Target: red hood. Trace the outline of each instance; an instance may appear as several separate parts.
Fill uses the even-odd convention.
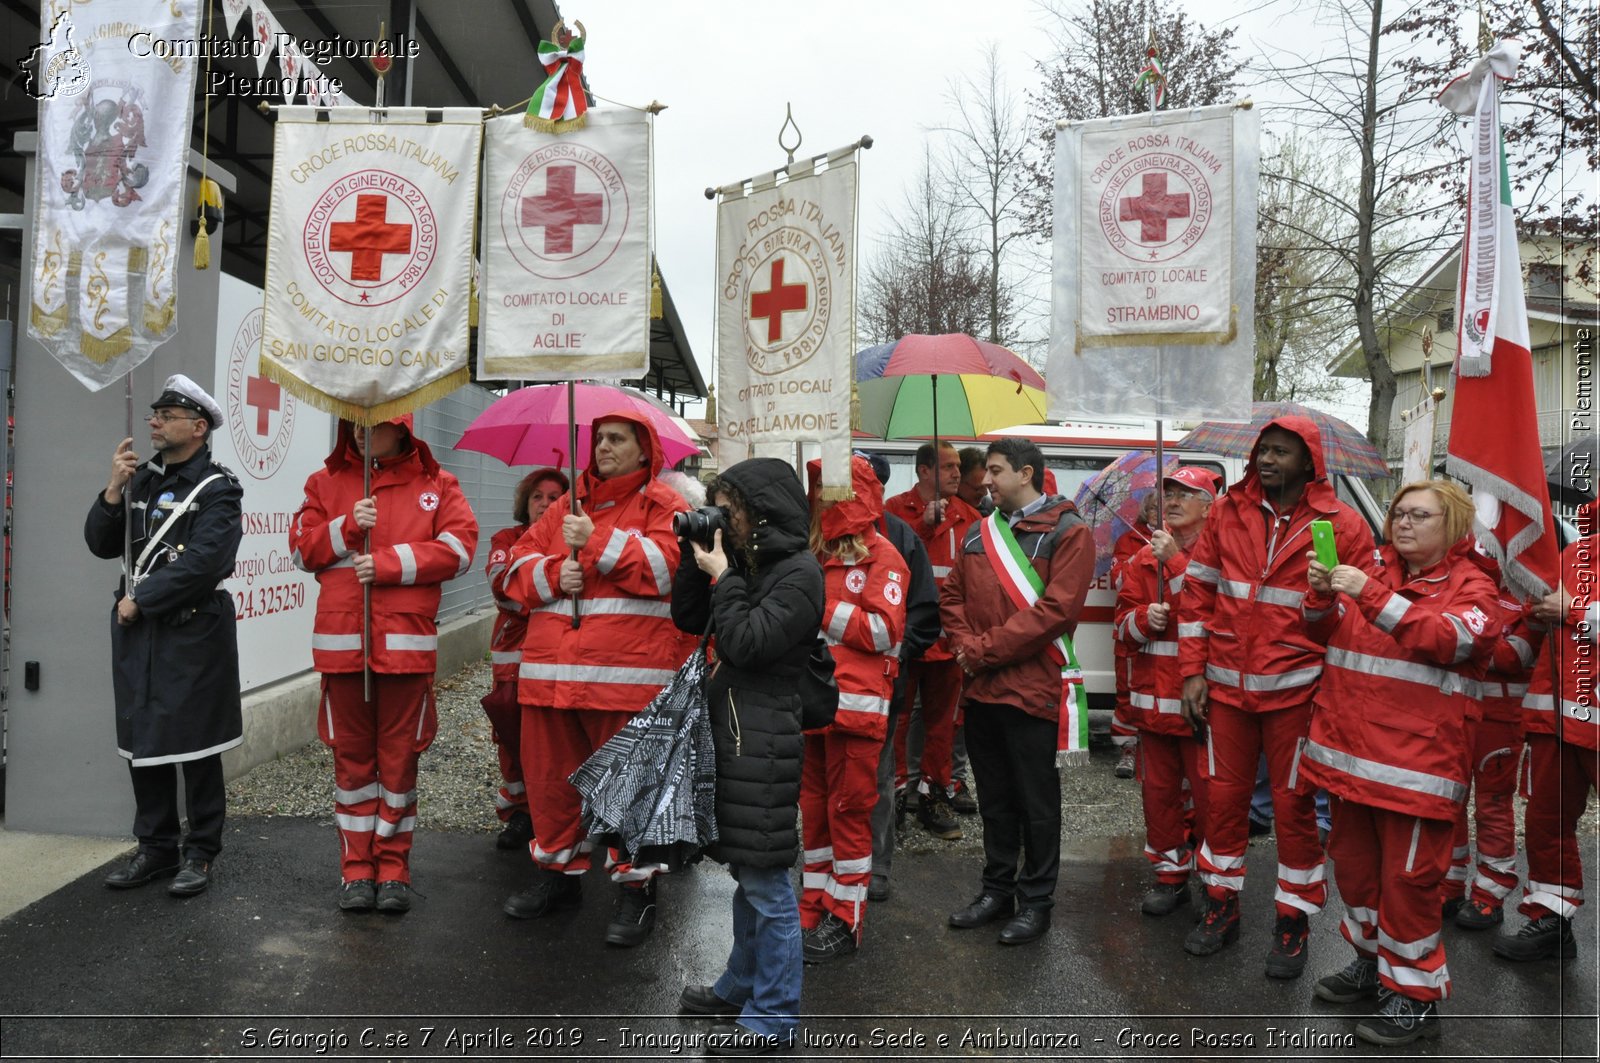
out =
[[[1298,436],[1307,446],[1313,463],[1314,473],[1308,484],[1326,480],[1323,447],[1319,428],[1313,420],[1302,416],[1290,414],[1276,417],[1263,426],[1251,451],[1246,469],[1238,486],[1249,486],[1258,497],[1262,492],[1256,465],[1261,436],[1270,429],[1279,428]]]
[[[850,534],[859,534],[867,528],[877,524],[883,512],[882,485],[876,476],[869,461],[859,456],[851,456],[852,486],[856,496],[852,499],[839,501],[822,513],[823,535],[830,540]],[[807,463],[808,487],[813,506],[820,487],[821,473],[821,459],[813,459]]]
[[[414,452],[418,457],[427,473],[432,476],[438,472],[439,466],[427,444],[415,436],[413,414],[407,413],[380,423],[392,424],[403,429],[406,439],[397,458],[386,460],[395,461],[405,458]],[[359,455],[355,447],[355,426],[342,418],[338,423],[336,439],[333,449],[323,464],[331,472],[338,472],[350,466],[360,467]]]
[[[598,481],[598,475],[594,455],[594,446],[600,424],[607,422],[626,422],[633,425],[640,444],[648,459],[649,479],[655,479],[664,468],[663,452],[654,425],[646,418],[632,410],[623,409],[595,417],[590,426],[590,437],[591,455],[583,473],[591,480]]]

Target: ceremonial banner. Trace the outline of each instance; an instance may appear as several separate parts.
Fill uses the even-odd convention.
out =
[[[719,461],[724,468],[757,452],[779,453],[773,445],[809,441],[821,444],[824,493],[831,497],[850,497],[850,406],[854,356],[855,212],[858,170],[852,154],[818,174],[810,162],[792,166],[788,182],[775,186],[772,173],[756,179],[749,189],[724,195],[718,207],[717,321]]]
[[[136,57],[129,48],[130,35],[146,31],[154,38],[190,39],[198,32],[196,0],[131,0],[115,5],[72,5],[55,0],[42,8],[42,40],[35,67],[39,78],[75,48],[77,69],[87,69],[87,77],[67,83],[58,79],[41,86],[29,332],[90,390],[98,390],[143,362],[173,332],[176,311],[175,266],[187,229],[184,191],[197,63],[193,58]]]
[[[1057,130],[1051,344],[1047,373],[1051,417],[1094,416],[1249,419],[1254,357],[1254,290],[1259,121],[1255,111],[1230,105],[1072,123]]]
[[[586,127],[558,135],[526,127],[519,113],[487,121],[482,247],[484,276],[479,299],[478,370],[479,379],[562,380],[571,378],[638,379],[649,373],[650,211],[650,119],[644,111],[622,108],[590,109]]]
[[[1440,93],[1440,103],[1455,113],[1473,115],[1472,152],[1468,162],[1468,216],[1462,247],[1457,306],[1458,343],[1447,464],[1448,472],[1471,487],[1475,506],[1474,528],[1481,546],[1499,561],[1507,584],[1526,597],[1546,595],[1559,579],[1559,557],[1540,443],[1529,333],[1518,246],[1499,121],[1496,80],[1514,78],[1519,56],[1513,43],[1501,41]]]
[[[402,414],[466,383],[469,377],[468,314],[481,118],[477,109],[391,108],[381,123],[366,108],[281,107],[275,133],[261,372],[312,405],[364,425]]]
[[[1419,404],[1401,415],[1404,426],[1404,445],[1402,465],[1402,484],[1432,479],[1432,452],[1437,414],[1437,404],[1431,395],[1426,395]]]

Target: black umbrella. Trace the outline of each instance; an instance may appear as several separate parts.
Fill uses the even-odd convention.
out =
[[[1580,506],[1596,498],[1596,479],[1600,474],[1600,458],[1597,454],[1597,436],[1593,434],[1576,438],[1559,451],[1546,466],[1547,478],[1553,501],[1573,507]]]
[[[686,850],[703,848],[718,838],[714,811],[715,753],[704,689],[707,664],[704,649],[697,649],[658,696],[569,777],[582,798],[582,825],[595,840],[616,846],[637,861],[642,851],[671,863]]]

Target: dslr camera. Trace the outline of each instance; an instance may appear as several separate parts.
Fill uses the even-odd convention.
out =
[[[721,530],[726,541],[730,530],[728,509],[716,506],[704,506],[688,512],[681,512],[674,515],[672,528],[675,536],[698,544],[708,551],[715,546],[714,534],[717,530]]]

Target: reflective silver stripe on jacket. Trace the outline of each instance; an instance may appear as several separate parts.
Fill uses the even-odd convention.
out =
[[[664,554],[658,545],[651,539],[641,536],[639,540],[640,547],[649,562],[659,595],[667,595],[671,588],[671,578]]]
[[[1396,593],[1391,593],[1384,606],[1375,618],[1373,623],[1387,633],[1392,633],[1395,627],[1410,609],[1411,604],[1408,600]]]
[[[1186,576],[1198,579],[1209,584],[1216,585],[1221,578],[1221,571],[1217,568],[1204,565],[1191,559],[1185,571]]]
[[[1472,680],[1445,669],[1412,661],[1364,654],[1338,647],[1329,647],[1325,659],[1327,665],[1387,679],[1398,679],[1433,688],[1448,694],[1462,693],[1472,697],[1478,697],[1478,684]]]
[[[1520,664],[1525,668],[1531,667],[1535,659],[1535,654],[1531,645],[1525,640],[1519,637],[1508,635],[1505,641],[1512,646],[1516,653]]]
[[[437,649],[438,640],[437,635],[421,635],[390,633],[385,636],[385,648],[392,651],[403,652],[430,652]]]
[[[1353,777],[1426,795],[1440,797],[1455,803],[1463,803],[1468,789],[1466,785],[1444,777],[1361,758],[1308,740],[1304,748],[1304,757]]]
[[[837,605],[825,630],[825,634],[836,644],[843,639],[844,633],[851,619],[856,611],[856,605],[846,602]]]
[[[1474,637],[1461,618],[1452,614],[1444,613],[1444,618],[1450,623],[1456,634],[1456,649],[1452,659],[1452,663],[1461,663],[1470,657],[1473,646]]]
[[[491,656],[491,663],[494,665],[501,665],[516,664],[520,663],[522,655],[520,650],[511,650],[507,651],[492,651]]]
[[[1580,723],[1590,723],[1593,718],[1593,707],[1566,699],[1561,699],[1561,711],[1563,716]],[[1542,694],[1527,694],[1522,703],[1522,708],[1535,711],[1555,713],[1555,700],[1553,696]]]
[[[1481,697],[1486,698],[1496,697],[1501,698],[1516,697],[1520,698],[1527,694],[1529,687],[1527,683],[1480,682]]]
[[[1256,600],[1265,603],[1299,609],[1306,593],[1279,587],[1262,586],[1257,593]]]
[[[1171,657],[1177,657],[1179,652],[1177,642],[1168,640],[1150,641],[1142,647],[1142,652],[1152,656]]]
[[[1249,600],[1253,587],[1249,582],[1219,578],[1216,582],[1218,591],[1223,594],[1240,600]]]
[[[414,585],[417,577],[417,563],[413,549],[409,543],[401,543],[393,545],[393,549],[399,561],[401,571],[399,585]]]
[[[327,525],[332,552],[336,558],[343,558],[351,555],[355,551],[345,544],[343,532],[346,516],[340,516],[332,521]]]
[[[884,716],[888,716],[890,701],[887,699],[867,694],[840,692],[838,707],[840,711],[852,711]]]
[[[313,632],[311,645],[313,650],[335,651],[360,651],[362,647],[362,636],[358,634],[329,634]]]
[[[1152,695],[1131,690],[1129,694],[1130,703],[1133,707],[1147,711],[1154,711],[1162,714],[1181,715],[1181,709],[1182,703],[1180,699],[1158,698]]]
[[[629,538],[628,534],[619,528],[613,528],[597,563],[597,569],[602,574],[609,574],[618,562]]]
[[[1177,633],[1179,638],[1208,638],[1209,634],[1203,621],[1190,621],[1178,623]]]
[[[519,670],[519,676],[524,679],[564,682],[602,683],[661,686],[670,681],[677,672],[672,669],[628,668],[597,665],[554,664],[538,662],[523,662]]]
[[[1205,675],[1207,680],[1221,683],[1228,686],[1240,687],[1249,692],[1272,692],[1306,686],[1316,682],[1322,671],[1322,666],[1312,666],[1279,674],[1256,674],[1246,673],[1242,675],[1238,670],[1206,664]]]
[[[583,615],[625,615],[671,619],[671,603],[666,601],[625,597],[612,598],[584,598],[580,608]],[[557,601],[537,608],[533,612],[555,614],[570,617],[571,605],[569,601]]]
[[[933,565],[931,568],[936,580],[942,581],[948,577],[953,570],[951,566],[945,566]]]
[[[455,552],[460,560],[456,573],[457,578],[468,570],[471,563],[471,556],[459,538],[453,533],[449,531],[443,531],[436,536],[437,540],[445,543]]]
[[[881,653],[888,651],[890,647],[890,640],[886,622],[881,616],[874,614],[868,614],[867,619],[868,626],[872,636],[874,649]]]

